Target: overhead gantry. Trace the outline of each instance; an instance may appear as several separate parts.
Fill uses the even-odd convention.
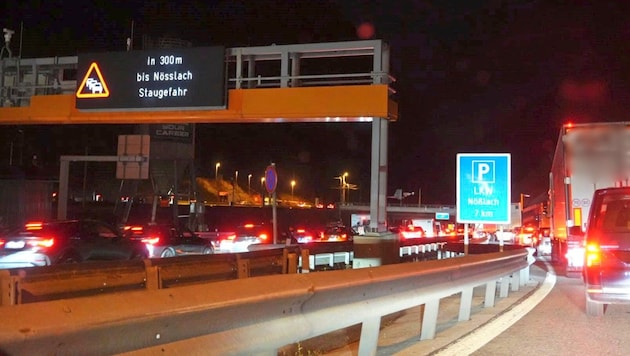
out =
[[[160,49],[144,51],[94,53],[70,57],[30,58],[3,58],[0,70],[0,96],[3,106],[0,110],[0,125],[120,124],[217,123],[372,122],[370,230],[376,232],[386,231],[387,145],[388,122],[398,119],[397,103],[391,98],[394,91],[390,85],[394,80],[389,74],[389,46],[380,40],[361,41],[227,48],[216,47],[200,48]]]

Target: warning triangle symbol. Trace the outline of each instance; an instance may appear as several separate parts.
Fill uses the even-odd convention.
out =
[[[109,90],[106,83],[96,62],[93,62],[90,66],[86,74],[81,83],[78,87],[76,94],[76,98],[100,98],[109,97]]]

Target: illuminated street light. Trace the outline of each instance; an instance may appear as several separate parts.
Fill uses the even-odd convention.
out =
[[[238,171],[239,170],[235,171],[235,179],[233,183],[233,188],[232,201],[233,205],[236,201],[236,189],[238,182]]]
[[[531,196],[528,194],[521,193],[520,196],[520,210],[521,222],[521,226],[523,226],[523,221],[524,213],[523,215],[524,205],[524,198],[528,198]]]
[[[344,172],[344,173],[342,176],[342,202],[345,206],[346,200],[346,194],[347,184],[346,179],[348,176],[349,175],[348,172]]]
[[[264,208],[265,196],[265,188],[264,186],[265,182],[265,178],[264,176],[260,178],[261,186],[261,195],[262,205]]]
[[[346,177],[348,177],[348,172],[345,172],[341,175],[333,178],[335,179],[339,179],[340,183],[339,189],[340,191],[340,205],[344,205],[345,201],[345,191],[347,183],[346,182]]]
[[[251,195],[251,182],[252,174],[248,174],[248,196]]]
[[[215,181],[219,180],[218,179],[218,172],[219,168],[221,165],[218,161],[215,165]]]
[[[294,198],[294,188],[296,184],[296,182],[297,181],[293,180],[290,182],[291,186],[291,199],[293,202]]]

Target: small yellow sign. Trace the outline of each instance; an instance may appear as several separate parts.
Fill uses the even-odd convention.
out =
[[[78,88],[76,95],[77,98],[100,98],[109,97],[109,90],[106,83],[96,62],[93,62],[90,66],[86,74]]]

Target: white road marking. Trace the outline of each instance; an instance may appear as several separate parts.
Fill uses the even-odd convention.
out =
[[[468,355],[476,351],[503,332],[519,320],[529,312],[545,298],[553,288],[556,282],[556,276],[552,266],[545,262],[548,271],[542,284],[532,295],[482,326],[453,343],[446,346],[435,354],[439,356],[455,356]]]

